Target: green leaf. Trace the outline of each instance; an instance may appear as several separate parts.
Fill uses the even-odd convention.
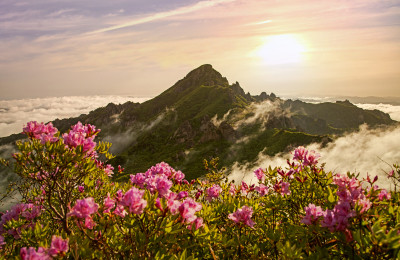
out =
[[[335,202],[335,197],[334,199],[333,193],[330,187],[328,186],[327,186],[329,194],[328,201],[331,203]]]

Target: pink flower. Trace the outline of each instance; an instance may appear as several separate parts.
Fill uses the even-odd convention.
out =
[[[53,235],[50,248],[48,252],[49,255],[54,257],[55,256],[66,253],[69,249],[68,243],[69,239],[68,238],[64,240],[61,237]]]
[[[260,184],[259,186],[254,189],[259,193],[260,196],[266,196],[264,195],[268,194],[269,190],[269,187],[264,185],[265,184]]]
[[[337,205],[336,204],[333,210],[334,216],[335,218],[336,230],[343,231],[347,228],[348,224],[348,219],[354,216],[355,216],[355,212],[351,209],[351,206],[349,202],[345,202],[339,201]]]
[[[155,204],[155,205],[160,211],[164,211],[164,210],[161,204],[160,198],[157,198]]]
[[[331,210],[327,210],[323,212],[323,217],[324,217],[321,223],[322,228],[323,227],[326,227],[330,229],[332,233],[334,231],[336,222],[335,223],[335,219],[334,212]]]
[[[146,171],[146,175],[164,175],[169,178],[170,177],[172,176],[175,171],[173,168],[166,163],[164,162],[162,162],[157,164]]]
[[[47,125],[40,123],[40,124],[35,121],[27,122],[27,126],[23,128],[23,133],[27,134],[29,137],[41,140],[41,143],[44,144],[47,142],[54,142],[58,141],[58,138],[53,136],[58,132],[57,128],[53,127],[52,123],[48,123]]]
[[[380,201],[382,201],[384,199],[390,200],[391,198],[391,193],[389,193],[384,189],[382,189],[379,194],[378,196]]]
[[[178,200],[183,199],[181,198],[186,198],[188,196],[188,192],[186,191],[183,191],[179,192],[176,198]]]
[[[52,258],[48,255],[47,255],[46,251],[43,247],[39,247],[37,251],[33,247],[29,247],[29,249],[26,248],[26,247],[22,247],[20,251],[20,256],[22,260],[47,260]]]
[[[122,205],[117,205],[113,213],[123,218],[128,214],[125,210],[124,206]]]
[[[253,212],[252,207],[248,207],[246,205],[239,209],[235,212],[228,215],[228,218],[235,222],[237,224],[244,224],[248,226],[253,228],[253,227],[255,223],[251,219]]]
[[[169,198],[167,201],[167,206],[169,209],[171,214],[174,215],[178,213],[179,211],[179,207],[183,204],[180,201],[176,200],[173,198]]]
[[[242,180],[240,188],[240,192],[242,196],[247,196],[249,189],[248,185],[243,181]]]
[[[259,181],[264,181],[265,179],[265,175],[262,169],[263,168],[259,168],[255,170],[254,173]]]
[[[215,184],[214,185],[206,190],[207,197],[206,195],[206,197],[207,201],[211,201],[213,198],[217,198],[219,197],[219,193],[223,190],[222,189],[219,185]]]
[[[146,181],[147,189],[151,192],[153,193],[157,191],[161,197],[167,194],[172,186],[172,181],[170,181],[166,175],[155,175],[155,176],[148,177]]]
[[[110,177],[114,174],[113,169],[114,171],[114,167],[111,165],[109,164],[108,163],[104,169],[105,174],[106,173],[108,177]]]
[[[192,228],[193,223],[195,225],[195,229],[197,230],[201,227],[203,226],[203,219],[199,217],[197,217],[194,222],[188,225],[187,227],[190,231]]]
[[[305,165],[312,166],[317,164],[318,163],[318,159],[321,157],[319,154],[314,151],[308,151],[308,152],[305,158],[304,157],[304,162],[303,164]]]
[[[185,174],[180,171],[177,171],[173,176],[173,177],[175,180],[176,181],[179,183],[185,178]]]
[[[6,244],[4,240],[4,238],[1,234],[0,236],[0,249],[2,249],[2,246]]]
[[[84,226],[89,229],[93,229],[94,226],[96,226],[96,224],[91,217],[86,217],[85,219]]]
[[[78,191],[82,193],[84,192],[84,186],[78,186]]]
[[[196,194],[195,195],[196,200],[200,198],[199,197],[203,194],[203,190],[197,190]]]
[[[109,193],[108,193],[106,198],[104,200],[104,206],[103,213],[110,213],[111,209],[114,208],[115,204],[115,200],[114,200],[111,198]]]
[[[94,140],[95,136],[100,130],[96,130],[95,127],[89,124],[83,126],[81,122],[79,122],[75,125],[71,127],[73,128],[67,133],[63,134],[64,144],[71,148],[74,148],[78,146],[82,146],[82,148],[83,152],[90,153],[94,152],[94,147],[95,149],[96,143],[92,140]]]
[[[274,190],[279,193],[282,195],[280,196],[289,195],[291,194],[291,191],[289,189],[290,183],[281,181],[280,181],[274,185]]]
[[[124,195],[122,190],[120,188],[116,193],[115,198],[116,202],[118,202],[122,201]]]
[[[26,204],[22,203],[21,204],[17,204],[13,206],[10,210],[11,211],[7,211],[1,216],[0,227],[0,234],[7,232],[11,235],[13,235],[17,240],[20,236],[20,228],[18,229],[14,229],[16,228],[5,230],[4,226],[8,221],[21,219],[21,217],[26,219],[29,223],[34,223],[32,220],[39,216],[42,212],[43,208],[41,206],[37,206],[31,203]],[[22,227],[22,228],[26,228],[30,225],[28,224],[23,226]]]
[[[194,222],[196,230],[203,226],[203,218],[200,218],[198,216]]]
[[[229,192],[231,196],[234,196],[236,193],[236,187],[234,183],[230,183],[230,185]]]
[[[286,182],[282,182],[281,186],[282,185],[281,195],[283,196],[284,195],[290,195],[291,193],[291,191],[289,189],[290,183]]]
[[[308,152],[303,146],[299,146],[299,147],[295,149],[294,153],[293,160],[299,161],[303,161]]]
[[[121,201],[120,204],[124,206],[129,207],[129,212],[132,213],[139,215],[142,214],[144,209],[147,205],[147,201],[143,199],[144,191],[142,190],[137,189],[136,187],[132,187],[131,189],[126,192]]]
[[[324,213],[321,208],[320,206],[315,206],[315,205],[310,203],[308,207],[305,207],[306,215],[301,221],[303,223],[307,225],[310,225],[315,223],[319,218],[320,217],[324,215]]]
[[[99,205],[96,203],[95,203],[93,198],[91,197],[89,197],[81,200],[77,200],[76,204],[68,214],[70,216],[75,216],[79,218],[86,218],[91,216],[89,215],[96,213],[98,209]]]
[[[365,198],[366,199],[361,199],[357,201],[357,204],[361,206],[362,206],[362,208],[360,212],[361,214],[366,211],[369,210],[372,204],[370,200]]]
[[[140,188],[144,188],[144,186],[146,179],[145,175],[142,173],[138,173],[135,175],[130,175],[130,180],[133,186],[134,184],[138,185]]]
[[[183,221],[187,223],[191,223],[196,220],[197,216],[194,214],[202,209],[202,204],[196,202],[191,198],[186,198],[179,207],[178,209]]]

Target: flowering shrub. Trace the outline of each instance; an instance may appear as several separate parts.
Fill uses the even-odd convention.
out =
[[[254,258],[258,259],[333,258],[383,259],[400,257],[400,219],[398,186],[400,182],[400,169],[396,164],[387,177],[395,186],[391,192],[376,186],[377,177],[362,179],[353,174],[342,175],[324,171],[323,166],[318,165],[319,155],[302,147],[296,149],[286,168],[259,168],[254,171],[257,183],[251,184],[243,182],[237,184],[225,178],[224,169],[218,169],[216,159],[205,163],[208,174],[201,180],[186,181],[183,173],[162,162],[141,173],[131,174],[129,183],[113,183],[114,168],[105,162],[113,156],[108,151],[110,143],[96,143],[95,139],[100,130],[91,125],[75,124],[68,133],[61,134],[50,124],[29,122],[24,130],[30,140],[17,143],[19,152],[14,154],[14,170],[21,178],[13,187],[22,195],[22,202],[1,215],[0,226],[0,257],[29,259],[80,258],[134,259],[138,258],[177,259],[196,258],[207,259]],[[118,174],[124,174],[124,167],[118,166]]]

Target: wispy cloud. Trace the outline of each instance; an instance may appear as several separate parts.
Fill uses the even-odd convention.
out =
[[[137,25],[155,21],[177,15],[186,14],[197,11],[202,9],[211,7],[220,4],[233,2],[237,0],[209,0],[207,1],[201,1],[193,5],[189,6],[182,7],[177,9],[164,12],[157,13],[137,19],[121,24],[113,26],[108,27],[90,32],[90,34],[94,34],[99,33],[111,31],[120,29]]]

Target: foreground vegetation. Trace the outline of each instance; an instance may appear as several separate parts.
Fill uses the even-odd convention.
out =
[[[259,181],[256,185],[229,182],[215,160],[204,163],[209,173],[203,178],[188,182],[182,172],[175,170],[166,163],[159,163],[143,173],[132,174],[128,183],[113,182],[113,175],[123,174],[124,170],[120,165],[117,170],[105,162],[113,157],[107,152],[111,144],[105,143],[96,144],[94,140],[99,131],[93,125],[75,124],[68,133],[61,134],[53,126],[29,122],[24,129],[30,140],[17,143],[19,152],[13,154],[14,162],[2,161],[5,166],[11,167],[20,178],[18,182],[11,184],[9,192],[18,191],[22,196],[22,203],[15,205],[1,216],[0,227],[0,255],[7,258],[38,259],[64,258],[77,259],[103,258],[112,259],[138,258],[157,259],[222,259],[231,258],[304,259],[339,258],[360,259],[388,259],[400,257],[400,219],[398,186],[400,181],[400,169],[396,164],[387,175],[388,181],[392,182],[394,188],[391,192],[376,186],[377,177],[360,178],[353,174],[336,174],[326,171],[318,164],[319,154],[299,146],[293,153],[293,160],[289,161],[286,168],[259,168],[253,172]]]

